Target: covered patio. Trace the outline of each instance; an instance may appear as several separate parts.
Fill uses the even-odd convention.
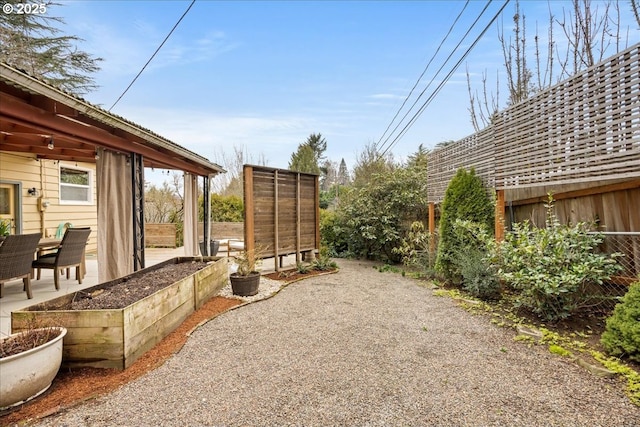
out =
[[[219,173],[225,172],[223,168],[203,157],[151,131],[75,96],[71,95],[6,64],[0,62],[0,178],[14,183],[3,165],[11,155],[17,154],[37,161],[80,162],[95,164],[97,199],[97,256],[95,260],[97,271],[96,280],[104,281],[125,275],[143,268],[148,264],[146,259],[144,229],[144,167],[183,171],[184,175],[184,247],[179,255],[199,255],[197,224],[197,208],[199,185],[203,192],[205,210],[204,221],[204,241],[210,241],[210,179]],[[15,233],[42,231],[46,235],[44,223],[39,224],[25,215],[16,222]],[[22,194],[17,194],[15,199],[21,201]]]

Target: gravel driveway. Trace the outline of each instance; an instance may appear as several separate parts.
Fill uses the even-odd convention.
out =
[[[225,313],[195,331],[182,350],[158,369],[112,393],[43,421],[40,425],[59,426],[331,426],[355,425],[362,426],[488,425],[515,426],[640,426],[640,409],[628,401],[618,380],[597,378],[567,360],[549,353],[546,349],[513,342],[514,331],[493,326],[485,316],[473,316],[455,305],[451,299],[432,296],[433,291],[397,274],[379,272],[366,262],[340,260],[341,272],[291,284],[275,297]]]

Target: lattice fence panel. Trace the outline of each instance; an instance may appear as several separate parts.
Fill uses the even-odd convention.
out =
[[[574,77],[496,115],[493,122],[495,141],[496,188],[504,188],[593,181],[640,176],[640,43],[614,57],[580,73]]]
[[[477,133],[430,153],[428,160],[428,196],[430,201],[437,202],[442,201],[449,182],[460,168],[464,168],[468,170],[473,167],[476,173],[488,188],[493,188],[495,183],[494,174],[494,155],[495,151],[494,146],[493,130],[489,127]]]
[[[640,177],[640,43],[623,52],[494,116],[492,125],[477,133],[430,153],[428,168],[428,194],[430,202],[441,202],[449,182],[459,168],[473,168],[489,187],[501,189]]]

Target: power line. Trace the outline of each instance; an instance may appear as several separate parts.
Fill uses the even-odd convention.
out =
[[[436,96],[442,88],[448,81],[451,76],[457,69],[482,37],[495,21],[510,1],[511,0],[505,0],[504,4],[476,39],[450,71],[442,82],[438,86],[421,107],[418,111],[407,124],[398,135],[390,144],[380,156],[384,156],[399,140],[404,135],[417,119]]]
[[[433,83],[445,66],[457,51],[460,46],[485,13],[493,0],[489,0],[471,25],[437,71],[430,81],[418,96],[411,106],[407,111],[382,144],[378,149],[379,151],[387,144],[394,134],[414,108],[418,102]]]
[[[389,124],[378,141],[375,145],[376,149],[391,127],[418,85],[427,71],[429,67],[439,52],[444,43],[447,39],[450,34],[465,10],[469,3],[469,0],[467,0],[465,4],[460,12],[453,22],[445,36],[441,41],[438,47],[414,85],[411,89],[409,93],[405,98],[398,110]]]
[[[153,59],[169,38],[180,23],[190,10],[194,4],[196,0],[192,0],[192,1],[186,10],[179,19],[149,59],[138,73],[124,91],[117,99],[114,103],[108,110],[109,112],[115,106],[128,91],[144,71],[149,64]]]

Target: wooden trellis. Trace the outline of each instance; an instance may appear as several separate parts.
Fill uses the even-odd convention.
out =
[[[640,43],[538,94],[495,115],[490,125],[482,131],[432,152],[429,157],[428,170],[428,181],[429,200],[436,203],[441,202],[449,182],[459,168],[474,168],[487,186],[500,190],[538,186],[592,182],[597,185],[606,180],[630,179],[640,177]]]

